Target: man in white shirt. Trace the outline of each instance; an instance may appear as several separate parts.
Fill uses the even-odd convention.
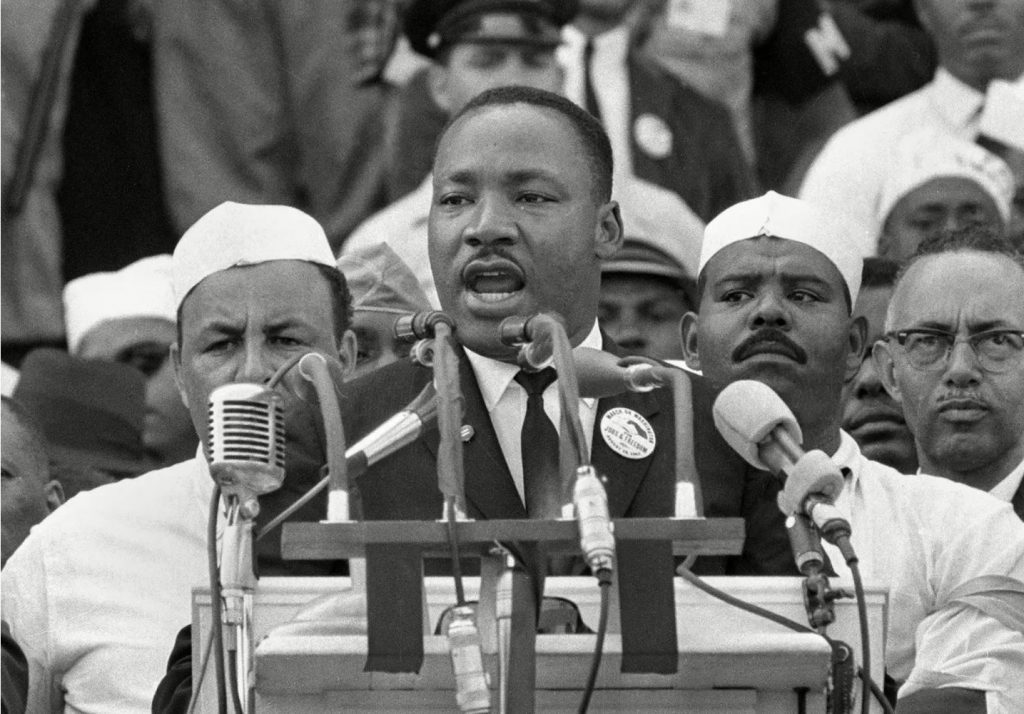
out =
[[[999,106],[1011,106],[991,97],[1024,93],[1024,16],[1024,4],[1019,0],[998,0],[978,4],[969,0],[921,0],[916,5],[921,22],[935,42],[941,66],[930,84],[849,124],[833,136],[811,166],[800,189],[800,198],[848,214],[860,232],[855,248],[864,256],[875,254],[880,225],[877,215],[883,186],[900,140],[912,130],[924,129],[951,134],[967,141],[977,141],[984,113],[1002,111]],[[1020,124],[1019,117],[1004,117],[1000,123]]]
[[[214,485],[208,465],[208,398],[215,387],[235,382],[265,383],[287,359],[315,351],[344,370],[354,362],[354,338],[348,328],[348,293],[322,228],[310,217],[294,208],[225,203],[206,214],[183,237],[175,250],[173,271],[178,333],[171,355],[179,388],[202,444],[194,459],[78,495],[36,527],[1,572],[3,616],[30,663],[29,712],[148,712],[175,636],[191,618],[191,589],[208,584],[207,531]],[[280,490],[262,497],[259,523],[276,515],[318,480],[323,457],[313,414],[295,384],[279,390],[285,407],[287,477]],[[257,547],[263,573],[284,572],[277,538],[266,538]],[[295,515],[309,521],[323,515],[322,502]],[[222,533],[224,517],[219,515],[218,534]]]
[[[972,488],[925,476],[907,476],[862,456],[854,440],[840,429],[842,380],[858,371],[865,342],[864,319],[850,316],[860,286],[860,261],[846,239],[847,224],[805,202],[770,193],[761,198],[736,205],[712,221],[706,229],[699,276],[700,312],[684,317],[683,338],[688,365],[697,368],[719,388],[741,379],[755,379],[772,387],[790,407],[802,429],[804,450],[820,449],[850,471],[836,505],[852,523],[852,539],[865,577],[888,585],[891,592],[885,666],[900,685],[900,712],[935,712],[955,701],[956,711],[1013,712],[1024,706],[1024,684],[1019,677],[1024,665],[1024,526],[1008,506]],[[826,543],[826,552],[840,577],[850,575],[838,550]]]
[[[875,345],[876,365],[887,390],[900,402],[915,438],[921,471],[979,488],[1013,505],[1018,515],[1024,520],[1024,284],[1024,262],[1002,242],[977,232],[948,233],[925,244],[899,280],[888,311],[884,338]]]

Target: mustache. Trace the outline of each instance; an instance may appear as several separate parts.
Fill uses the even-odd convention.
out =
[[[988,407],[987,401],[981,395],[974,391],[966,390],[957,390],[953,391],[949,391],[941,395],[937,399],[937,403],[941,406],[950,402],[956,403],[960,405],[971,404],[983,407]]]
[[[763,328],[747,338],[736,347],[732,354],[733,361],[739,362],[764,351],[765,346],[770,345],[791,357],[799,364],[805,364],[807,360],[807,352],[797,344],[782,331],[775,328]]]

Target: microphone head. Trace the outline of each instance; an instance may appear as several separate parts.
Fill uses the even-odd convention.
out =
[[[211,474],[221,486],[225,495],[239,495],[243,501],[279,488],[285,476],[285,440],[284,417],[281,399],[276,393],[260,385],[248,383],[236,383],[221,386],[212,391],[208,402],[210,467]]]
[[[776,427],[781,426],[797,444],[802,443],[802,432],[792,412],[779,395],[767,385],[753,380],[740,380],[729,385],[720,392],[713,406],[713,416],[716,427],[730,446],[755,468],[766,470],[772,470],[760,457],[758,446]]]

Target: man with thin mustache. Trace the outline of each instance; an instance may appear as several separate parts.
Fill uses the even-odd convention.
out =
[[[1017,515],[1024,519],[1024,290],[1024,259],[1004,242],[979,230],[946,233],[924,244],[899,281],[887,314],[885,339],[875,344],[875,361],[886,389],[900,402],[914,435],[922,471],[973,486],[1012,503]]]

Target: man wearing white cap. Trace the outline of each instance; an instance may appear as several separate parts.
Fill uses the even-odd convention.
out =
[[[148,712],[174,636],[191,617],[190,590],[207,582],[206,532],[213,485],[203,447],[192,460],[80,495],[35,529],[4,569],[2,577],[3,614],[30,661],[30,712],[50,710]],[[173,258],[173,283],[179,333],[171,353],[179,389],[207,449],[207,399],[215,387],[234,382],[264,383],[288,358],[316,351],[344,371],[354,360],[354,339],[348,328],[348,294],[323,231],[312,218],[293,208],[225,203],[206,214],[181,238]],[[316,480],[323,459],[311,415],[293,390],[283,390],[286,417],[288,477],[280,490],[261,499],[261,519],[272,517]],[[261,572],[281,571],[274,543],[259,542]],[[320,512],[315,507],[296,517],[316,518]]]
[[[172,286],[172,256],[164,254],[141,259],[118,271],[93,273],[70,281],[64,288],[65,320],[69,351],[76,357],[122,362],[134,367],[146,376],[146,411],[143,438],[147,453],[155,466],[168,466],[188,458],[195,451],[197,439],[189,414],[182,402],[175,383],[173,366],[168,358],[170,346],[175,340],[176,307]]]
[[[904,136],[919,129],[946,134],[971,142],[992,140],[1024,151],[1024,122],[1020,120],[1024,99],[1024,25],[1024,3],[1020,0],[994,0],[979,3],[972,0],[916,0],[914,5],[921,23],[935,44],[940,65],[931,83],[845,126],[835,133],[809,168],[800,190],[800,197],[833,210],[842,210],[869,235],[876,222],[884,183],[891,170],[897,147]],[[864,256],[875,254],[875,233],[868,242],[857,242],[857,250]]]
[[[688,364],[701,370],[719,389],[739,379],[755,379],[773,388],[792,410],[802,429],[804,450],[821,449],[849,473],[835,505],[848,517],[864,577],[890,586],[890,607],[885,655],[887,672],[900,684],[900,711],[1018,712],[1024,699],[1024,684],[1018,675],[1024,666],[1024,526],[1007,505],[973,489],[925,477],[904,475],[863,457],[853,439],[840,430],[842,381],[857,370],[864,347],[864,321],[850,317],[861,279],[861,262],[842,222],[802,201],[771,193],[728,209],[706,227],[699,278],[700,312],[684,318],[683,337]],[[824,548],[840,578],[851,575],[839,551],[827,543]]]
[[[1003,160],[976,144],[941,133],[921,131],[907,136],[900,143],[890,171],[883,184],[877,214],[880,230],[878,254],[900,262],[909,258],[924,239],[943,230],[957,230],[973,225],[986,227],[1003,234],[1010,220],[1014,188],[1013,174]]]

